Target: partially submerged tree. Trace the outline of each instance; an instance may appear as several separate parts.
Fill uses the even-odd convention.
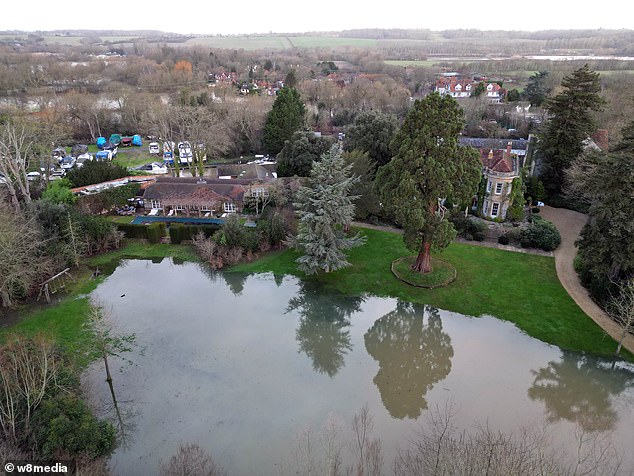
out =
[[[352,221],[354,214],[353,196],[350,195],[350,191],[357,178],[349,176],[350,166],[346,166],[337,147],[333,146],[329,152],[323,155],[320,162],[313,162],[310,177],[307,181],[307,185],[300,188],[297,193],[295,207],[299,222],[297,235],[293,240],[293,246],[304,253],[297,261],[301,270],[308,274],[313,274],[319,271],[330,272],[349,265],[343,251],[362,244],[361,236],[346,237],[343,229]]]
[[[431,248],[445,249],[456,235],[454,227],[445,215],[443,200],[450,197],[454,203],[465,203],[476,191],[481,175],[481,165],[476,150],[458,145],[458,136],[464,124],[462,111],[455,100],[450,97],[432,93],[423,100],[418,100],[408,114],[403,125],[396,135],[393,145],[396,156],[377,173],[376,183],[380,188],[380,197],[384,207],[404,229],[404,241],[408,248],[419,252],[413,269],[425,274],[432,271]]]

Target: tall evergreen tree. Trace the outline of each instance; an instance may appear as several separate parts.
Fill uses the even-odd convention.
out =
[[[293,241],[293,246],[304,253],[297,261],[301,270],[308,274],[314,274],[319,271],[330,272],[349,265],[343,251],[362,244],[363,240],[359,235],[352,237],[345,236],[343,229],[352,221],[355,207],[353,201],[356,197],[350,195],[350,190],[358,178],[350,176],[350,166],[346,166],[336,145],[324,154],[320,162],[313,162],[311,173],[306,185],[298,190],[294,204],[299,221],[297,235]]]
[[[456,235],[454,227],[445,216],[442,200],[450,197],[454,203],[465,203],[476,191],[481,175],[481,163],[474,148],[458,146],[458,136],[464,125],[463,112],[453,98],[433,93],[422,100],[417,100],[408,114],[402,127],[397,133],[392,146],[396,154],[392,160],[378,170],[376,182],[380,188],[381,200],[385,208],[404,229],[404,241],[408,248],[419,252],[413,269],[422,273],[432,272],[431,248],[444,249]]]
[[[290,140],[294,132],[302,128],[305,121],[305,107],[297,90],[289,87],[285,87],[280,90],[271,110],[268,115],[264,127],[262,141],[264,147],[267,152],[271,154],[278,154],[283,148],[285,141]]]
[[[297,130],[289,140],[285,142],[284,146],[277,156],[277,170],[278,176],[283,177],[297,176],[306,177],[310,174],[312,161],[320,161],[323,154],[328,152],[333,142],[330,138],[316,136],[312,131]]]
[[[533,74],[528,80],[524,93],[525,98],[534,106],[541,106],[546,100],[550,92],[550,88],[545,84],[549,74],[548,71],[541,71]]]
[[[599,74],[592,71],[587,64],[562,80],[563,91],[547,101],[545,105],[552,117],[548,122],[539,147],[543,162],[541,174],[545,189],[550,198],[559,196],[562,190],[565,169],[569,167],[571,163],[583,151],[583,142],[597,129],[593,113],[601,110],[605,101],[598,95],[601,89]]]
[[[589,221],[582,231],[579,243],[579,260],[581,280],[598,302],[605,302],[616,290],[616,283],[630,279],[634,276],[634,230],[634,121],[622,130],[622,140],[607,153],[580,157],[569,170],[567,175],[570,186],[577,194],[581,194],[589,205]]]

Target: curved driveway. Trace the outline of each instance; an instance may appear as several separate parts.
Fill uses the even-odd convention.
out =
[[[569,210],[544,206],[540,215],[555,224],[561,235],[562,240],[561,244],[554,252],[555,257],[556,271],[562,285],[581,309],[589,316],[607,333],[618,342],[622,333],[621,329],[591,298],[587,290],[583,287],[573,266],[573,261],[577,252],[575,242],[587,220],[587,215]],[[630,334],[626,338],[622,345],[634,354],[634,336]]]

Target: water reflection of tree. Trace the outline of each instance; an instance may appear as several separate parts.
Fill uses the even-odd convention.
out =
[[[384,406],[394,418],[417,418],[427,406],[424,395],[438,382],[444,379],[450,373],[453,354],[450,336],[443,331],[439,311],[431,306],[424,306],[398,301],[396,309],[377,320],[372,327],[365,335],[365,345],[368,352],[378,362],[380,367],[374,381],[380,392]]]
[[[301,282],[298,294],[289,301],[287,312],[294,311],[298,312],[300,318],[296,336],[301,351],[305,353],[312,361],[314,370],[320,373],[324,373],[332,377],[343,367],[346,354],[351,350],[350,335],[348,328],[350,324],[349,318],[353,314],[360,311],[360,307],[364,300],[364,297],[351,297],[335,294],[328,294],[323,292],[318,285],[308,282]]]
[[[543,400],[546,406],[549,422],[563,419],[579,424],[585,431],[603,431],[612,429],[617,419],[616,411],[612,407],[611,396],[618,395],[634,382],[634,373],[624,368],[610,369],[609,365],[603,366],[598,361],[581,354],[564,351],[560,362],[550,361],[547,367],[531,372],[536,376],[532,386],[528,391],[529,397],[534,400]]]
[[[223,272],[222,275],[227,285],[231,291],[235,295],[240,295],[244,289],[244,285],[249,275],[248,273],[228,272]]]

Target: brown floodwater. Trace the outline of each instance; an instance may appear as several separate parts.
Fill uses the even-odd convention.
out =
[[[92,294],[108,307],[118,332],[136,335],[136,347],[126,355],[130,362],[112,359],[113,376],[120,414],[126,436],[109,461],[114,475],[154,475],[182,443],[197,443],[232,475],[262,475],[293,474],[298,464],[298,451],[307,435],[313,435],[316,449],[327,424],[339,426],[339,440],[351,442],[350,421],[365,404],[374,420],[374,435],[382,440],[385,474],[391,474],[392,461],[399,448],[404,448],[435,409],[451,405],[456,426],[468,431],[483,425],[505,432],[517,432],[520,427],[547,427],[555,443],[565,449],[575,446],[574,431],[609,435],[627,459],[632,457],[625,451],[634,436],[634,366],[619,361],[614,364],[581,353],[567,352],[527,336],[510,323],[486,316],[475,318],[388,298],[339,296],[291,277],[213,272],[195,263],[176,264],[168,258],[160,262],[126,259]],[[96,362],[85,372],[83,381],[103,414],[112,417],[111,399],[101,363]],[[344,459],[352,449],[344,446]]]

